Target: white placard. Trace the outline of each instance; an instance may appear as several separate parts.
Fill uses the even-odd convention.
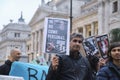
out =
[[[44,45],[43,53],[48,53],[52,54],[50,53],[61,54],[67,54],[68,56],[69,52],[69,43],[70,31],[70,27],[69,23],[70,23],[69,19],[55,18],[45,18],[45,22],[44,33],[44,40],[42,41],[44,41],[43,45],[44,43],[43,47]]]
[[[10,76],[0,75],[0,80],[24,80],[23,77]]]

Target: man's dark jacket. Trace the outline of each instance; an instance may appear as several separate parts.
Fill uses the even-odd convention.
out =
[[[65,55],[61,55],[63,56],[59,56],[59,65],[57,70],[55,71],[53,70],[51,66],[50,66],[47,77],[46,76],[46,80],[92,80],[92,76],[91,69],[89,63],[87,59],[82,57],[83,56],[79,55],[78,58],[74,58],[71,56]]]
[[[5,64],[1,65],[0,68],[0,75],[9,75],[9,73],[11,68],[12,62],[9,60],[5,61]]]
[[[96,76],[98,78],[95,80],[120,80],[120,68],[118,67],[114,64],[113,65],[113,61],[112,63],[111,61],[106,64],[108,65],[106,65],[99,70]]]

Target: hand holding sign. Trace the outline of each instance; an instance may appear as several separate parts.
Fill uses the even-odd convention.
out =
[[[56,70],[59,64],[59,57],[55,56],[54,56],[52,60],[52,66],[53,70]]]

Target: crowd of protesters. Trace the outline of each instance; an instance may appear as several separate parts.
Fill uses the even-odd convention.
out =
[[[81,49],[82,43],[84,39],[83,35],[82,34],[74,33],[70,35],[70,51],[69,55],[56,55],[52,58],[51,65],[49,67],[48,73],[46,77],[46,80],[120,80],[120,42],[116,42],[110,43],[107,54],[108,57],[107,58],[103,58],[100,56],[96,55],[92,55],[82,56]],[[18,61],[20,57],[21,51],[17,49],[12,49],[10,53],[10,56],[8,60],[1,66],[0,67],[0,75],[9,75],[9,70],[10,72],[11,65],[14,61]]]
[[[70,37],[70,55],[58,55],[54,56],[51,62],[51,64],[49,68],[48,74],[47,75],[46,80],[120,80],[120,43],[118,42],[110,43],[109,47],[108,48],[107,56],[106,58],[102,58],[101,56],[96,55],[92,55],[82,56],[80,50],[82,42],[84,38],[83,38],[82,34],[73,33]]]

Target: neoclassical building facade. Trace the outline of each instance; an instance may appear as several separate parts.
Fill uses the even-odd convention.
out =
[[[8,59],[8,58],[10,54],[10,50],[14,48],[17,48],[21,50],[22,54],[21,61],[27,61],[27,56],[26,41],[29,40],[30,34],[31,29],[30,28],[27,24],[26,25],[22,16],[22,13],[21,16],[18,20],[18,23],[13,23],[12,19],[11,21],[10,19],[10,23],[6,25],[5,25],[0,34],[0,39],[1,37],[0,44],[0,65],[4,63],[3,62],[7,59]]]
[[[74,18],[73,23],[73,32],[82,32],[84,36],[84,37],[95,36],[101,35],[104,34],[108,34],[111,29],[115,28],[119,28],[120,20],[120,10],[119,5],[120,7],[120,1],[118,0],[93,0],[91,1],[87,4],[86,4],[81,7],[81,15],[76,18]]]
[[[42,53],[43,47],[43,34],[45,21],[45,17],[61,18],[69,19],[70,5],[68,4],[69,2],[69,0],[61,1],[58,0],[58,2],[55,2],[55,0],[52,1],[47,3],[46,5],[44,2],[44,0],[42,0],[41,4],[42,2],[42,4],[43,5],[39,6],[31,20],[29,24],[29,26],[30,26],[32,30],[31,35],[31,49],[29,53],[28,53],[30,61],[41,55],[45,55],[44,56],[47,60],[48,62],[50,59],[49,55],[45,54]],[[83,5],[83,2],[75,1],[73,7],[76,7],[74,6],[80,4]],[[78,15],[78,13],[74,12],[73,11],[73,15]],[[76,12],[78,9],[80,8],[76,8]],[[77,7],[79,7],[78,5]]]
[[[120,23],[120,0],[72,0],[72,32],[78,32],[83,34],[85,38],[89,37],[90,36],[96,36],[104,34],[108,34],[111,29],[119,27]],[[46,4],[45,5],[44,0],[41,1],[42,5],[38,7],[38,8],[32,18],[29,24],[29,25],[32,29],[31,36],[31,42],[30,57],[31,55],[33,59],[37,57],[39,55],[43,55],[42,51],[43,47],[43,35],[44,27],[45,21],[44,23],[45,17],[49,17],[64,18],[69,19],[70,17],[70,9],[71,11],[70,4],[70,0],[57,0],[59,1],[53,0],[51,1]],[[44,53],[44,56],[49,62],[50,58],[46,53],[45,55]]]

